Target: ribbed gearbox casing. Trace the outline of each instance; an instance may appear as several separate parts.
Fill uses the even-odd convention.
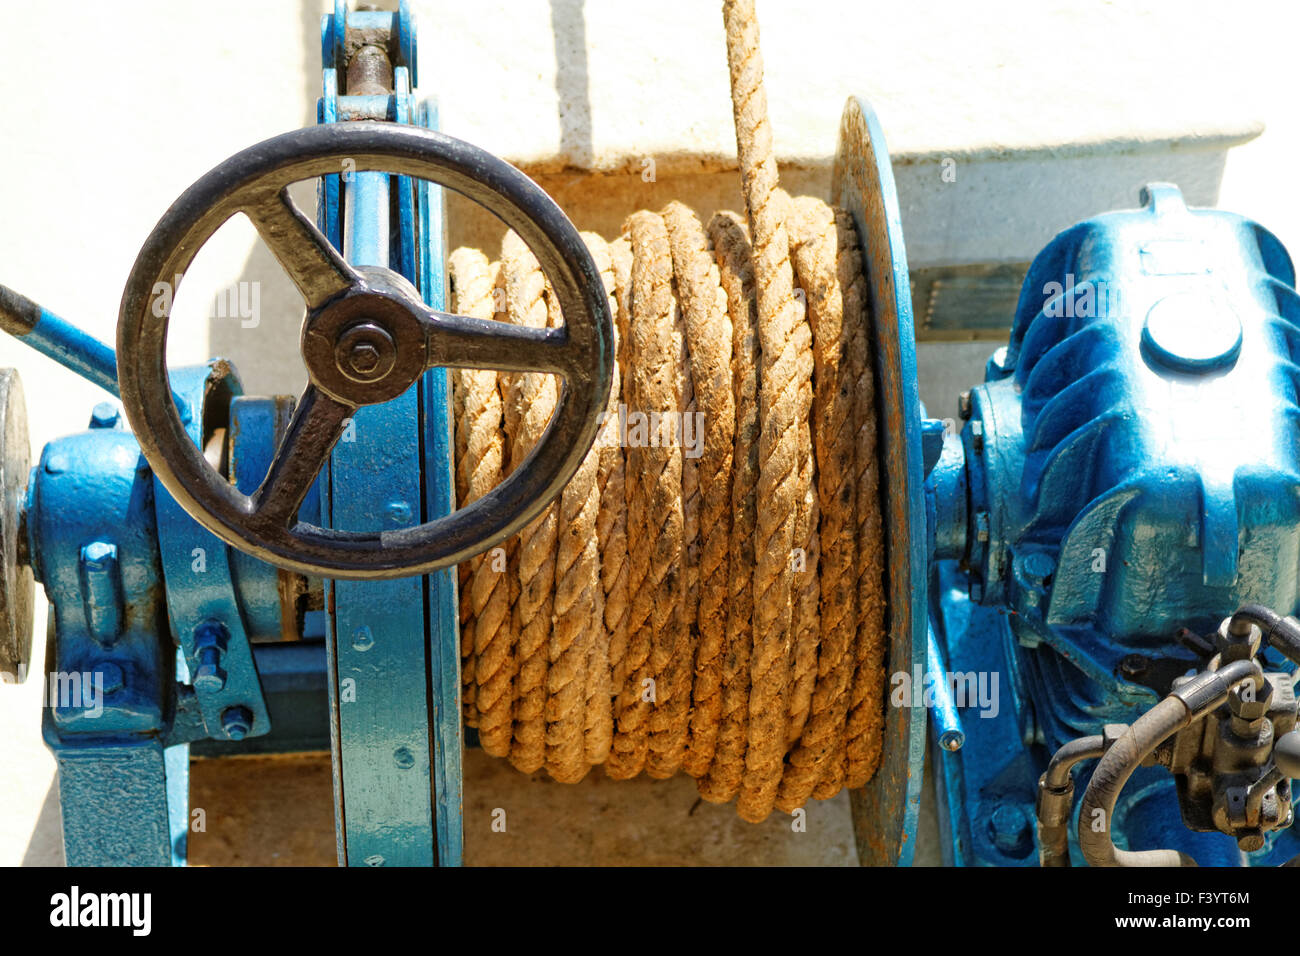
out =
[[[1034,260],[1023,287],[1009,346],[990,361],[988,382],[973,394],[973,418],[966,440],[972,480],[971,560],[986,601],[1007,601],[1027,615],[1053,644],[1075,631],[1137,649],[1167,642],[1177,628],[1210,626],[1248,600],[1292,613],[1300,596],[1300,306],[1291,259],[1275,236],[1245,218],[1216,210],[1188,210],[1177,188],[1159,183],[1144,190],[1143,209],[1111,213],[1081,223],[1057,236]],[[1094,647],[1070,656],[1108,684],[1114,664]]]

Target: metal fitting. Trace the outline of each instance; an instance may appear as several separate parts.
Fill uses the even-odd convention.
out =
[[[228,631],[220,621],[210,619],[204,621],[195,628],[194,635],[196,666],[191,678],[192,684],[197,690],[212,693],[219,692],[225,688],[228,675],[223,666],[225,653],[229,638]]]
[[[1223,664],[1238,660],[1246,660],[1256,655],[1259,651],[1262,638],[1262,632],[1259,627],[1251,623],[1234,619],[1230,617],[1223,620],[1215,634],[1215,645]]]
[[[1022,857],[1033,847],[1033,825],[1028,815],[1022,807],[1014,803],[1004,803],[995,808],[990,816],[989,825],[989,834],[992,841],[998,849],[1009,856]]]
[[[250,709],[242,705],[235,705],[224,710],[221,715],[221,723],[223,731],[230,740],[242,740],[250,733],[253,726],[254,717]]]
[[[95,540],[81,548],[79,558],[79,572],[86,623],[91,637],[103,646],[111,646],[120,634],[122,617],[122,596],[116,544]]]
[[[114,428],[118,423],[120,416],[119,408],[113,402],[104,401],[95,405],[92,411],[89,427],[93,429],[103,429]]]

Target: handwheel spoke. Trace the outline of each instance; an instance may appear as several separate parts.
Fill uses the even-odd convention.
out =
[[[428,365],[520,372],[536,371],[568,376],[575,369],[574,349],[564,328],[538,328],[430,310],[425,315]]]
[[[312,385],[308,385],[296,407],[290,423],[264,480],[252,497],[253,512],[259,519],[284,525],[290,524],[343,430],[347,419],[356,411],[353,406],[337,401]]]
[[[328,240],[296,206],[286,189],[244,210],[263,240],[299,290],[309,309],[315,309],[348,289],[358,281],[358,277]]]

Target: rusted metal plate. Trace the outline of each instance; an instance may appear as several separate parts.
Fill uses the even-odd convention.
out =
[[[875,360],[886,541],[886,577],[888,645],[887,672],[906,671],[925,666],[926,590],[925,520],[919,404],[911,296],[897,195],[888,152],[875,114],[862,98],[850,97],[843,113],[832,182],[832,202],[852,213],[862,245],[871,302],[869,337]],[[867,787],[850,794],[860,861],[867,865],[909,864],[912,860],[922,783],[926,723],[924,710],[906,707],[887,707],[881,766]]]

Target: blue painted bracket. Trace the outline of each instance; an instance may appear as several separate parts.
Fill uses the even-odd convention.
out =
[[[195,739],[267,733],[269,718],[242,621],[225,545],[201,530],[155,482],[133,436],[121,429],[119,417],[98,410],[88,431],[50,442],[33,472],[26,502],[30,552],[53,609],[45,675],[49,691],[42,732],[59,763],[66,860],[75,865],[184,863],[188,817],[188,744]],[[198,441],[205,401],[226,402],[239,388],[222,362],[178,371],[172,377],[193,436]],[[196,633],[205,621],[223,635],[206,659]],[[208,663],[210,680],[189,681]]]

